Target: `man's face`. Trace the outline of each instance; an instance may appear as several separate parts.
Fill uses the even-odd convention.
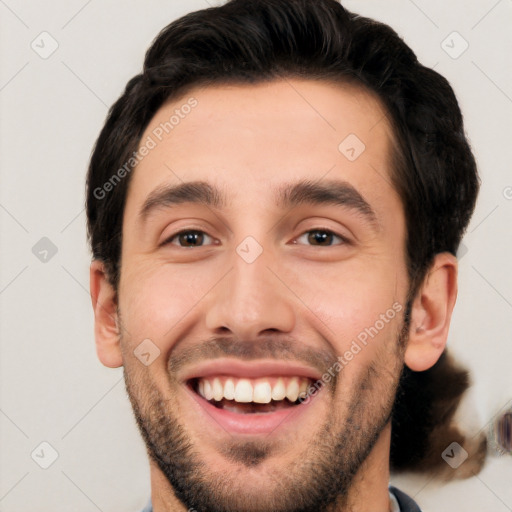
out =
[[[346,494],[354,476],[386,435],[389,445],[389,417],[403,360],[404,328],[403,319],[408,286],[405,258],[405,220],[400,198],[391,185],[390,154],[391,135],[383,110],[375,99],[351,86],[290,79],[261,85],[217,86],[192,90],[186,97],[163,106],[148,126],[141,143],[149,136],[157,143],[134,170],[124,213],[121,274],[118,300],[122,329],[123,362],[129,395],[151,456],[185,505],[200,510],[319,510]],[[295,403],[297,392],[323,381],[317,392],[303,403]],[[149,354],[138,359],[133,351],[140,345]],[[192,96],[197,102],[193,109],[182,108]],[[175,114],[171,129],[162,127]]]

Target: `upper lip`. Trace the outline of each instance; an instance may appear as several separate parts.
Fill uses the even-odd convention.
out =
[[[321,374],[315,369],[304,364],[283,361],[267,360],[253,360],[249,362],[235,359],[224,358],[222,359],[210,360],[196,365],[185,372],[182,378],[183,381],[188,381],[195,378],[202,378],[223,375],[241,378],[251,378],[253,379],[274,376],[292,376],[305,377],[313,380],[317,380],[321,378]]]

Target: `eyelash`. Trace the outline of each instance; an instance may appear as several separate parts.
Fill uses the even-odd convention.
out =
[[[338,234],[333,231],[329,229],[319,228],[314,228],[304,232],[292,242],[297,245],[297,240],[311,233],[325,233],[339,239],[340,243],[336,244],[332,244],[325,246],[319,245],[318,246],[312,245],[309,246],[313,247],[331,247],[337,245],[349,245],[351,244],[350,240],[343,236]],[[177,245],[180,247],[189,249],[195,246],[184,246],[177,244],[173,243],[180,235],[191,234],[191,233],[204,235],[209,238],[213,240],[213,238],[205,232],[200,230],[190,229],[181,231],[173,235],[161,244],[162,246],[167,245]],[[195,247],[204,247],[202,245]]]

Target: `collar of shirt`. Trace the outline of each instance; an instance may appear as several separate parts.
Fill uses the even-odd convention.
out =
[[[392,492],[390,491],[389,490],[390,506],[390,512],[400,512],[400,507],[398,502],[396,498]]]

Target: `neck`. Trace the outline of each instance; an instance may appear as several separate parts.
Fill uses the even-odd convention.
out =
[[[390,504],[388,487],[390,474],[389,470],[391,431],[391,422],[389,422],[383,430],[371,452],[361,466],[354,478],[348,494],[343,501],[343,504],[337,504],[330,508],[328,512],[390,512]]]
[[[389,479],[389,464],[391,429],[391,423],[388,424],[381,433],[377,442],[355,476],[347,496],[343,499],[343,503],[339,503],[329,508],[327,512],[389,512],[390,506],[388,489]],[[177,499],[170,484],[167,479],[154,462],[150,460],[151,491],[153,508],[153,512],[190,512],[187,508]]]

